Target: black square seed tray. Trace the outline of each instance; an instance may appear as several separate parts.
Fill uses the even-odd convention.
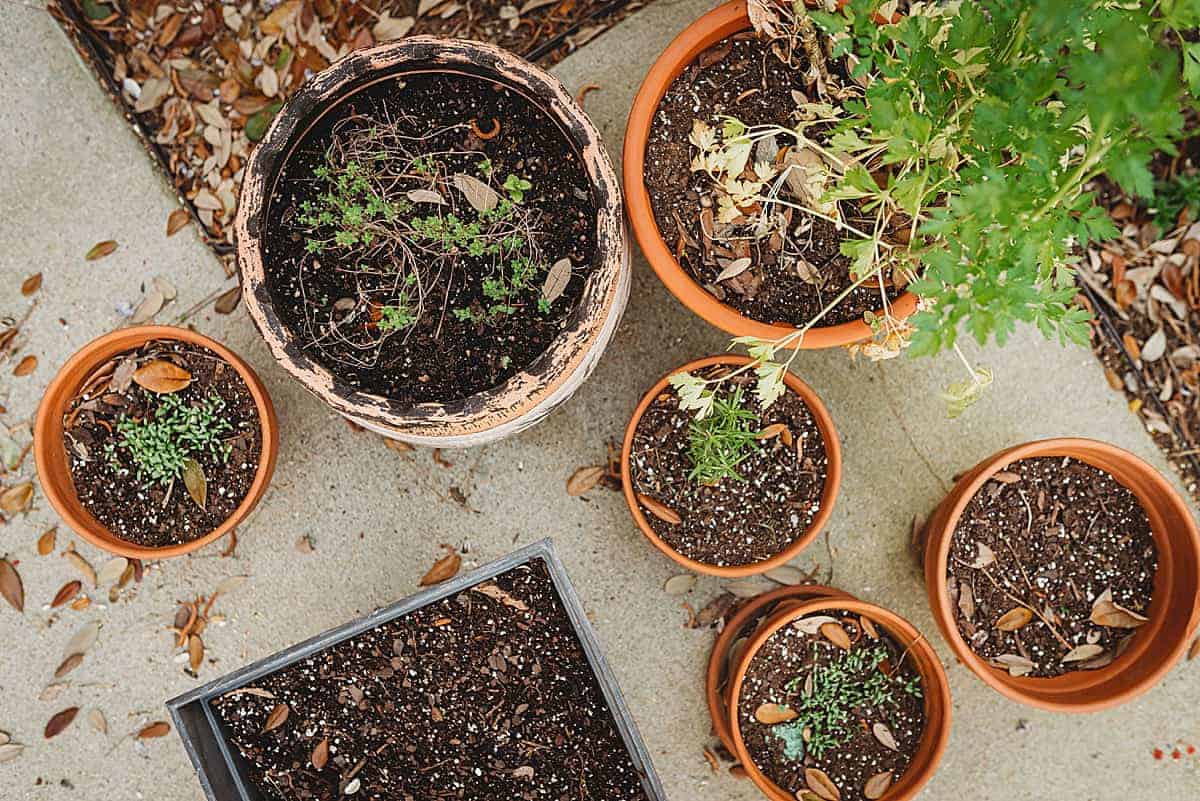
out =
[[[212,710],[211,701],[350,638],[453,595],[531,561],[544,561],[559,599],[569,618],[631,759],[642,778],[643,787],[651,801],[667,800],[642,740],[579,599],[548,538],[522,548],[490,564],[430,588],[359,619],[330,630],[166,702],[175,725],[209,801],[261,801],[262,796],[250,782],[244,761],[231,741],[224,726]]]

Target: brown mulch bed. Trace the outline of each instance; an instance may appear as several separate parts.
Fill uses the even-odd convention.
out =
[[[334,0],[288,0],[275,4],[226,4],[213,0],[49,0],[50,11],[139,136],[149,155],[157,161],[200,226],[205,240],[221,258],[227,274],[232,274],[233,230],[242,166],[281,103],[311,75],[352,50],[418,33],[491,41],[544,66],[553,65],[649,0],[527,0],[510,4],[501,0],[365,0],[345,3]]]

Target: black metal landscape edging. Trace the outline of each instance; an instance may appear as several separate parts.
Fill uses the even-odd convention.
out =
[[[544,562],[560,601],[569,618],[630,757],[642,780],[642,785],[651,801],[667,801],[646,749],[614,677],[605,660],[599,642],[550,539],[541,539],[485,566],[442,583],[351,622],[325,632],[166,702],[168,709],[209,801],[260,801],[261,795],[246,779],[245,764],[212,709],[212,700],[249,684],[338,643],[465,590],[538,558]]]

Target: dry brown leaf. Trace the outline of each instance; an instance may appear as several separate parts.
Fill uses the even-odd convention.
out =
[[[149,362],[136,370],[133,375],[133,381],[149,391],[160,394],[167,394],[179,391],[187,387],[190,383],[192,376],[188,371],[168,361],[159,359]]]
[[[1010,675],[1016,677],[1024,676],[1033,671],[1036,667],[1032,661],[1024,657],[1013,654],[1003,654],[992,658],[992,661],[1007,669]]]
[[[805,769],[805,782],[811,791],[826,801],[840,801],[841,796],[840,791],[827,774],[819,769],[810,767]]]
[[[380,43],[401,39],[409,33],[415,24],[414,18],[410,16],[398,18],[393,18],[385,11],[372,28],[372,33],[376,41]]]
[[[79,593],[82,587],[82,583],[78,580],[73,580],[63,585],[56,594],[51,602],[51,607],[56,608],[69,602],[75,598]]]
[[[873,640],[878,640],[880,637],[877,629],[873,622],[868,618],[864,616],[859,616],[859,622],[865,634]]]
[[[637,498],[638,502],[648,510],[653,515],[659,519],[671,525],[678,525],[682,523],[682,519],[678,513],[648,495],[638,493]]]
[[[106,240],[97,243],[90,248],[85,255],[86,261],[94,261],[105,257],[113,253],[117,248],[117,242],[113,240]]]
[[[798,713],[789,706],[768,702],[760,705],[755,711],[754,716],[757,721],[766,725],[774,725],[791,721],[798,717]]]
[[[22,580],[15,567],[6,559],[0,559],[0,594],[17,612],[23,612],[24,592]]]
[[[88,582],[93,588],[98,586],[96,573],[93,568],[85,558],[75,550],[71,549],[64,552],[63,557],[67,559],[72,565]]]
[[[486,183],[470,175],[459,173],[451,176],[451,182],[463,195],[475,211],[485,213],[492,211],[500,200],[499,194]]]
[[[770,580],[783,585],[797,585],[802,584],[810,580],[812,577],[800,569],[792,565],[785,564],[766,571],[763,575]]]
[[[88,714],[89,722],[94,730],[102,734],[108,734],[108,729],[107,722],[105,717],[101,710],[94,708]]]
[[[157,721],[147,725],[137,732],[136,738],[142,740],[158,738],[165,736],[170,732],[170,728],[169,724],[163,721]]]
[[[1101,655],[1105,650],[1101,645],[1086,643],[1071,649],[1061,660],[1064,663],[1076,662],[1088,660]]]
[[[187,491],[192,500],[202,509],[206,509],[207,495],[207,480],[202,466],[193,458],[187,458],[183,464],[183,480]]]
[[[59,712],[52,716],[46,725],[44,732],[45,739],[51,739],[64,731],[74,720],[79,710],[79,707],[70,707]]]
[[[13,515],[27,511],[31,504],[34,490],[32,482],[26,481],[4,489],[0,494],[0,510],[9,515]]]
[[[451,551],[445,556],[437,560],[431,568],[420,580],[419,586],[431,586],[450,579],[458,573],[461,566],[461,556],[456,552]]]
[[[1016,607],[1003,614],[996,622],[994,627],[1001,631],[1010,632],[1019,630],[1026,625],[1033,619],[1033,615],[1032,611],[1025,607]]]
[[[97,572],[97,586],[105,586],[113,584],[121,579],[129,565],[128,560],[124,557],[115,557],[103,563]]]
[[[214,304],[214,310],[219,314],[226,315],[232,313],[237,307],[241,299],[242,292],[240,284],[222,293],[216,300]]]
[[[24,749],[24,745],[13,743],[6,743],[0,746],[0,763],[12,761],[19,757]]]
[[[572,271],[572,264],[569,258],[562,258],[554,263],[548,272],[542,288],[542,299],[551,304],[555,302],[563,293],[570,282]]]
[[[473,590],[500,602],[509,607],[524,612],[529,611],[529,607],[522,601],[506,591],[493,582],[487,582],[473,587]]]
[[[263,733],[272,731],[283,725],[286,721],[289,715],[290,710],[288,704],[280,703],[275,706],[268,715],[263,731]]]
[[[819,633],[836,646],[847,651],[851,648],[851,641],[849,635],[841,625],[835,622],[825,622],[819,628]]]
[[[55,549],[56,543],[56,527],[48,530],[39,537],[37,544],[37,550],[40,556],[44,556],[49,555]]]
[[[17,364],[13,370],[12,374],[16,377],[23,377],[29,375],[36,369],[38,362],[37,356],[32,355],[25,355]]]
[[[568,479],[566,483],[566,488],[568,495],[575,497],[581,496],[596,486],[606,472],[606,468],[602,466],[590,466],[577,469]]]
[[[329,742],[327,737],[321,740],[313,750],[311,754],[310,761],[315,769],[320,770],[324,768],[328,761],[329,755]]]
[[[1138,628],[1149,619],[1112,601],[1111,590],[1106,590],[1094,602],[1089,619],[1095,624],[1112,628]]]
[[[65,657],[76,653],[84,654],[93,646],[98,638],[100,627],[98,622],[93,621],[81,627],[66,644],[63,652]]]
[[[22,282],[20,291],[22,295],[27,297],[32,295],[38,291],[42,285],[43,279],[42,273],[39,272],[32,275],[27,278]]]
[[[202,663],[205,651],[204,645],[199,635],[191,634],[188,638],[187,646],[189,658],[189,666],[193,673],[197,672]]]
[[[71,672],[82,663],[84,656],[82,653],[76,653],[68,656],[62,661],[54,673],[54,679],[60,679]]]
[[[692,574],[678,574],[667,579],[663,588],[668,595],[675,596],[681,596],[686,594],[694,588],[697,582],[697,577]]]
[[[876,739],[885,747],[893,751],[899,751],[898,744],[889,728],[883,722],[875,722],[872,727],[872,732]]]
[[[172,211],[168,218],[166,229],[166,236],[171,237],[188,225],[191,220],[191,216],[187,209],[180,208]]]
[[[890,787],[893,780],[893,774],[889,771],[885,771],[874,775],[869,778],[864,785],[863,792],[864,797],[870,801],[878,801]]]

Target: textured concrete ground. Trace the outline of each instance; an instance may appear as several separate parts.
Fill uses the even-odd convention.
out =
[[[584,500],[566,497],[562,483],[576,467],[603,461],[605,440],[618,437],[636,400],[651,381],[682,362],[726,347],[725,337],[685,311],[636,258],[633,294],[622,327],[595,375],[573,400],[536,429],[496,446],[449,454],[450,468],[437,465],[427,450],[401,457],[373,437],[353,431],[277,369],[241,309],[230,317],[206,312],[192,319],[200,330],[226,342],[255,365],[273,395],[283,427],[276,479],[229,560],[215,549],[152,567],[136,595],[109,607],[51,613],[44,605],[74,572],[61,556],[37,557],[34,541],[58,520],[38,493],[32,512],[0,528],[0,552],[19,562],[28,600],[24,616],[0,605],[0,729],[28,747],[18,759],[0,766],[0,798],[193,801],[202,795],[175,734],[143,745],[126,735],[164,716],[163,701],[198,684],[174,658],[168,626],[177,600],[209,592],[228,575],[250,575],[247,584],[216,606],[227,622],[206,632],[209,658],[199,675],[205,681],[411,592],[444,543],[470,544],[472,561],[482,563],[536,538],[552,535],[590,613],[671,799],[730,801],[760,797],[749,783],[712,774],[701,753],[710,732],[702,700],[702,669],[713,635],[683,628],[686,613],[660,587],[677,570],[642,540],[619,495],[597,489]],[[1005,445],[1046,435],[1086,435],[1114,442],[1168,469],[1089,353],[1022,336],[1007,349],[978,354],[998,375],[992,394],[958,421],[948,422],[935,394],[957,369],[947,360],[855,366],[840,352],[803,354],[797,369],[827,401],[844,439],[845,480],[830,526],[835,585],[904,614],[928,635],[948,662],[955,717],[947,755],[922,797],[930,801],[1186,801],[1200,797],[1200,759],[1154,761],[1151,752],[1181,739],[1200,742],[1200,665],[1180,665],[1148,696],[1117,710],[1081,718],[1034,712],[1002,699],[950,658],[928,613],[922,584],[906,552],[911,517],[937,503],[954,474]],[[57,365],[88,340],[123,323],[116,304],[137,302],[143,282],[163,274],[179,288],[179,299],[157,318],[166,323],[224,284],[221,269],[190,228],[168,241],[163,226],[176,201],[47,14],[8,1],[0,6],[0,165],[0,315],[20,316],[28,304],[16,290],[24,276],[41,270],[46,280],[18,347],[40,359],[32,376],[13,378],[11,360],[0,368],[0,421],[18,429],[30,417]],[[600,84],[586,102],[616,156],[627,110],[643,72],[672,36],[709,5],[709,0],[659,0],[556,68],[568,85]],[[73,632],[91,620],[102,624],[99,641],[54,701],[39,700]],[[71,728],[52,741],[42,740],[42,728],[53,713],[75,704],[85,710]],[[111,238],[121,243],[115,255],[91,264],[82,258],[92,243]],[[688,600],[699,606],[718,592],[718,582],[705,578]],[[96,565],[104,555],[62,530],[59,549],[71,540]],[[110,733],[93,732],[83,715],[102,709]],[[824,547],[813,547],[798,564],[829,563]],[[300,554],[293,545],[300,535],[311,536],[316,551]],[[467,496],[465,508],[451,499],[452,486]]]

